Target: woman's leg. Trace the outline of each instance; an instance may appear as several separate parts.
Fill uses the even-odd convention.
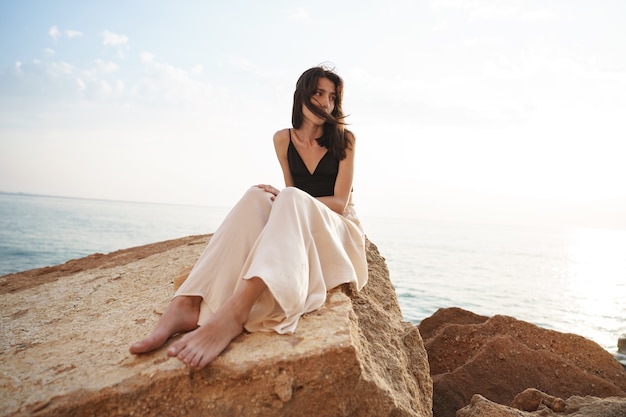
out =
[[[204,321],[233,295],[240,276],[241,267],[257,237],[264,226],[272,206],[271,195],[257,187],[251,187],[229,214],[213,236],[188,277],[179,289],[155,328],[148,337],[133,344],[129,350],[134,354],[147,352],[160,348],[173,334],[195,330],[200,321]],[[202,318],[202,307],[204,303],[205,312]]]
[[[234,293],[240,281],[242,268],[254,244],[265,225],[272,209],[272,195],[256,187],[251,187],[244,195],[216,231],[188,277],[177,291],[175,295],[198,296],[202,297],[201,309],[198,324],[202,324],[224,304]]]
[[[178,296],[173,299],[159,320],[155,328],[148,337],[130,346],[130,352],[134,354],[145,353],[159,348],[173,335],[177,333],[186,332],[196,328],[200,310],[201,297],[191,296]]]
[[[188,366],[197,369],[202,368],[211,362],[229,345],[232,340],[243,332],[243,327],[253,306],[267,287],[261,278],[255,277],[242,281],[233,294],[208,320],[195,330],[185,335],[167,350],[167,354],[172,357],[176,357]]]

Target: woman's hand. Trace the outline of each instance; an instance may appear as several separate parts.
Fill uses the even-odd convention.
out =
[[[274,187],[270,185],[264,184],[259,184],[255,186],[257,187],[264,190],[264,191],[269,193],[272,194],[271,200],[274,201],[275,197],[279,194],[280,191]]]

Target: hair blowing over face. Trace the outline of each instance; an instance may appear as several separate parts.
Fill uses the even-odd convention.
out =
[[[346,132],[344,119],[345,119],[342,108],[343,82],[341,78],[331,70],[320,66],[311,68],[304,72],[297,81],[294,95],[292,115],[292,126],[297,129],[301,127],[304,119],[302,108],[303,104],[314,114],[325,120],[323,128],[324,132],[322,137],[317,139],[319,145],[328,148],[332,155],[341,160],[345,158],[346,154],[346,149],[351,147],[351,142]],[[326,78],[334,83],[336,96],[333,110],[330,115],[314,105],[310,100],[316,92],[318,87],[318,82],[320,78]]]

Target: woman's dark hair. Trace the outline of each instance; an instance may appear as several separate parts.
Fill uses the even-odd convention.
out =
[[[292,126],[297,129],[301,127],[304,119],[302,108],[303,104],[314,114],[325,120],[323,128],[324,132],[322,137],[317,139],[319,145],[328,148],[332,155],[341,160],[345,158],[346,154],[346,149],[350,149],[352,144],[350,135],[346,133],[343,110],[342,111],[343,80],[332,70],[322,66],[318,66],[309,69],[303,73],[297,81],[294,95],[292,115]],[[325,77],[335,84],[335,101],[333,110],[330,115],[314,105],[311,100],[318,88],[318,80]]]

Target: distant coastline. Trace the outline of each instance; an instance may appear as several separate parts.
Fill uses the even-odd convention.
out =
[[[0,195],[6,195],[30,197],[41,198],[51,198],[71,200],[81,200],[92,201],[107,202],[120,203],[139,204],[158,205],[173,206],[196,207],[202,207],[214,209],[223,209],[227,208],[223,206],[207,205],[203,204],[181,203],[158,202],[152,201],[128,200],[92,197],[84,197],[61,195],[45,194],[22,192],[9,192],[0,190]]]

